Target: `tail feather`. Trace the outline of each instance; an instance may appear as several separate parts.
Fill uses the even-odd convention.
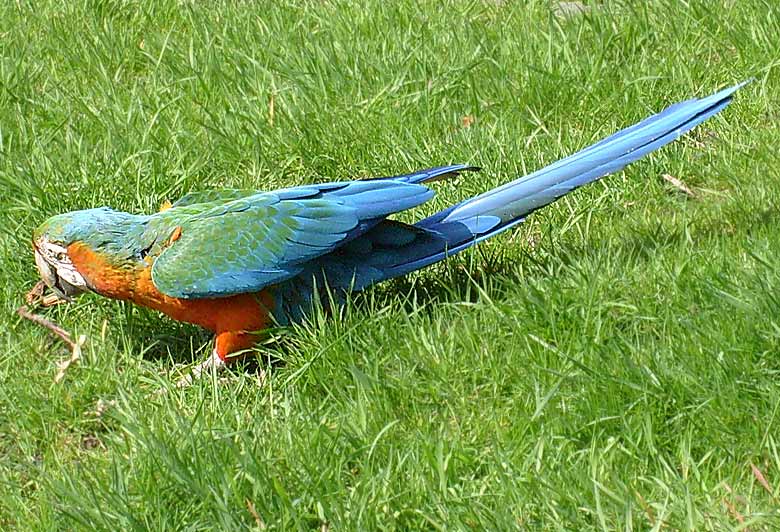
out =
[[[373,178],[370,180],[380,180],[391,179],[395,181],[402,181],[415,184],[429,183],[454,177],[465,171],[474,172],[480,170],[479,167],[462,164],[455,164],[451,165],[434,167],[417,171],[413,173],[389,177],[383,177]]]
[[[663,111],[606,138],[593,145],[527,176],[518,179],[443,210],[417,223],[414,227],[438,234],[444,244],[436,251],[428,242],[423,253],[412,253],[413,259],[403,264],[398,264],[387,273],[390,278],[410,272],[443,259],[522,222],[532,212],[551,203],[577,188],[618,170],[667,144],[719,112],[730,103],[735,92],[749,82],[744,82],[702,99],[693,99],[673,105]],[[463,226],[468,229],[469,238],[463,238]]]
[[[476,216],[490,215],[499,217],[502,223],[510,223],[552,202],[574,189],[620,169],[634,161],[670,142],[720,111],[729,104],[734,94],[745,82],[702,99],[694,99],[676,104],[577,153],[554,163],[534,173],[472,198],[421,221],[416,225],[432,229],[439,222],[466,221]]]
[[[742,83],[703,99],[694,99],[673,105],[667,109],[525,177],[518,179],[443,210],[413,225],[378,218],[370,229],[340,248],[311,262],[304,273],[278,287],[279,300],[285,309],[278,314],[297,319],[315,291],[315,284],[345,289],[362,289],[375,283],[409,273],[453,255],[524,221],[529,214],[577,188],[618,170],[672,141],[719,112],[729,104]],[[463,165],[451,165],[391,178],[412,183],[423,183],[477,169]]]

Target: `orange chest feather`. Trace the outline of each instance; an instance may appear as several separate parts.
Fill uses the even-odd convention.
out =
[[[249,331],[260,330],[268,324],[269,309],[273,308],[273,299],[267,291],[248,294],[240,294],[219,298],[187,299],[172,297],[160,292],[153,283],[151,275],[151,264],[140,267],[132,265],[118,267],[80,242],[68,246],[68,253],[76,268],[94,290],[102,295],[116,299],[125,300],[160,311],[176,320],[196,324],[216,332],[244,330]]]

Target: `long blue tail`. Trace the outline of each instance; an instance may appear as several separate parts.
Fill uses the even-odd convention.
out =
[[[376,221],[376,225],[363,234],[333,252],[309,263],[303,273],[278,288],[288,316],[299,316],[301,308],[309,303],[316,284],[345,289],[362,289],[375,283],[409,273],[453,255],[520,223],[532,212],[551,203],[573,190],[618,170],[672,141],[725,108],[731,101],[734,94],[746,82],[701,99],[692,99],[672,106],[585,149],[533,173],[450,207],[412,225],[385,219]],[[452,165],[384,179],[420,184],[455,175],[460,171],[477,169],[464,165]]]
[[[688,100],[674,105],[589,147],[533,173],[450,207],[416,223],[414,227],[439,235],[439,250],[432,241],[414,251],[412,246],[404,246],[407,261],[396,263],[384,273],[390,278],[416,270],[459,252],[520,223],[532,212],[549,204],[577,188],[618,170],[669,143],[722,110],[732,101],[734,93],[748,82],[744,82],[705,98]]]

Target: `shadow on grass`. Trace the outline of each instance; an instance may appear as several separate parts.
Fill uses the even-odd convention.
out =
[[[386,282],[368,290],[349,295],[349,303],[358,314],[369,313],[378,307],[400,304],[405,311],[425,315],[433,314],[437,305],[458,302],[477,302],[482,295],[498,301],[504,299],[507,287],[527,283],[535,284],[553,276],[566,275],[565,270],[585,262],[598,262],[602,257],[619,255],[623,263],[635,265],[656,261],[662,250],[681,246],[689,239],[696,241],[711,238],[715,235],[729,235],[739,230],[749,236],[757,227],[780,224],[780,209],[774,207],[746,214],[739,220],[714,219],[687,226],[667,227],[661,222],[630,228],[621,239],[566,244],[565,248],[546,238],[531,249],[526,241],[520,244],[521,249],[516,258],[508,256],[507,247],[476,247],[478,260],[471,264],[465,256],[451,259],[419,275],[412,275]],[[146,360],[172,360],[177,363],[197,362],[206,357],[212,347],[213,335],[204,329],[163,318],[153,311],[146,311],[130,319],[132,330],[129,336],[134,352],[141,352]],[[296,343],[283,333],[265,342],[255,357],[250,356],[233,366],[238,370],[255,374],[264,368],[282,366],[287,354],[296,349]],[[336,312],[324,312],[332,319],[341,319]]]

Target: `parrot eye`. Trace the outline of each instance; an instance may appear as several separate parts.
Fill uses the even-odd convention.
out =
[[[67,256],[68,255],[64,252],[57,252],[55,255],[56,260],[60,262],[62,262],[66,260]]]

